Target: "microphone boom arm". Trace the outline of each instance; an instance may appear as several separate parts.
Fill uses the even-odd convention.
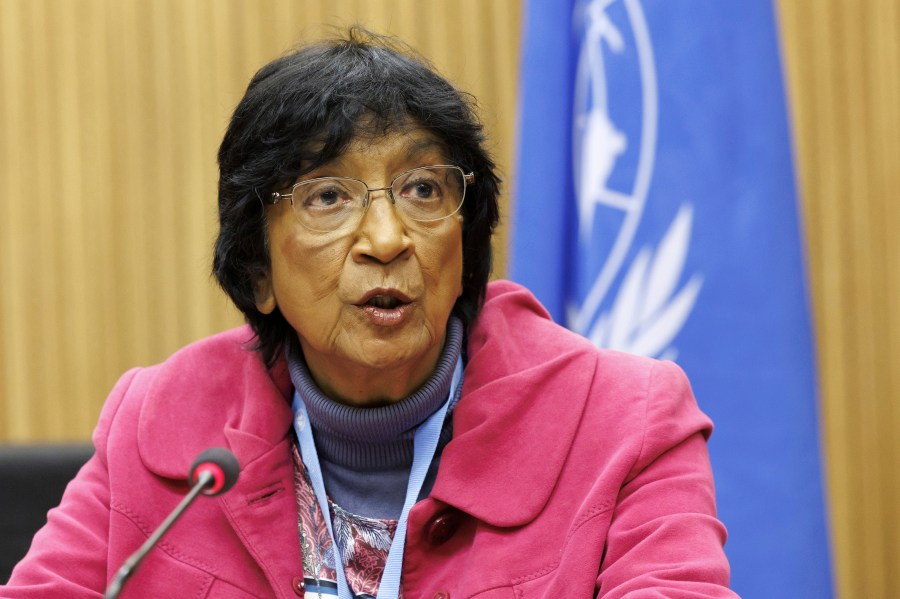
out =
[[[208,471],[202,471],[198,476],[197,482],[175,509],[138,550],[133,553],[123,564],[107,588],[104,599],[116,599],[121,591],[125,582],[136,569],[147,554],[182,514],[185,510],[204,489],[215,482],[214,475]]]

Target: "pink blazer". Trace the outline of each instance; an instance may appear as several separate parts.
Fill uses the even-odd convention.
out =
[[[492,282],[484,309],[469,336],[463,395],[453,414],[454,437],[445,449],[431,496],[415,505],[410,514],[401,590],[405,599],[444,597],[491,599],[582,597],[735,597],[727,588],[729,571],[723,548],[726,530],[716,518],[713,485],[706,444],[712,425],[698,408],[683,374],[676,365],[594,348],[589,342],[555,325],[528,291],[510,282]],[[290,384],[283,362],[269,371],[246,345],[252,332],[244,326],[190,345],[159,365],[126,373],[110,393],[94,434],[96,454],[76,477],[0,596],[8,598],[99,597],[119,566],[147,537],[188,490],[184,478],[193,458],[208,446],[225,446],[236,454],[243,468],[235,488],[218,498],[200,498],[154,550],[128,584],[122,597],[213,598],[302,597],[302,567],[292,478]]]

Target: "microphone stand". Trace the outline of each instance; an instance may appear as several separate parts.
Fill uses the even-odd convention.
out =
[[[208,471],[204,471],[199,474],[197,482],[175,509],[157,529],[145,542],[142,546],[129,557],[120,568],[105,592],[104,599],[116,599],[121,591],[125,582],[135,570],[147,554],[182,514],[184,511],[205,488],[215,481],[214,476]]]

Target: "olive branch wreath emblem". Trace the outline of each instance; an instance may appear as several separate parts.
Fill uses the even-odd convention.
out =
[[[678,351],[671,345],[691,313],[703,284],[703,276],[695,273],[681,288],[677,287],[685,267],[692,227],[693,209],[689,203],[684,203],[655,251],[650,245],[642,248],[632,262],[620,285],[610,309],[602,313],[588,333],[588,337],[596,346],[667,359],[675,359]]]

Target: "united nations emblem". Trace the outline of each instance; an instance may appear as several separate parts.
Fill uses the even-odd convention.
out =
[[[673,342],[691,313],[702,286],[702,274],[695,273],[680,287],[691,237],[693,205],[683,199],[674,219],[660,240],[638,238],[639,225],[648,211],[648,193],[653,175],[658,121],[658,99],[656,73],[651,39],[639,0],[585,0],[577,4],[573,25],[580,40],[575,81],[573,115],[573,178],[577,201],[579,272],[575,273],[577,301],[568,308],[568,325],[597,345],[672,360],[678,354]]]

